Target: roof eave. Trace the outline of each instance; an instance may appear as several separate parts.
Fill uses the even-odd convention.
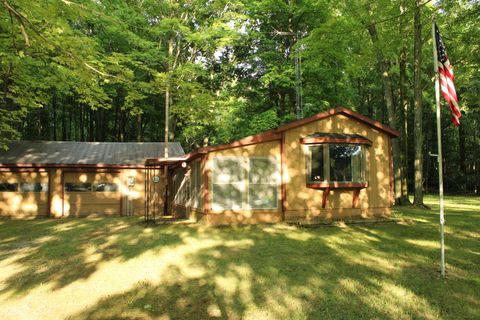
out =
[[[331,109],[324,112],[319,113],[307,118],[297,120],[283,125],[276,129],[280,132],[285,131],[301,126],[305,125],[309,123],[327,118],[334,115],[341,114],[357,120],[381,131],[385,133],[394,138],[398,137],[400,136],[400,132],[392,128],[377,121],[371,119],[361,114],[351,110],[344,107],[338,107],[340,108]]]

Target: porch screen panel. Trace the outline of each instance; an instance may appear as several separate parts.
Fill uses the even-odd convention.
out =
[[[185,206],[188,199],[187,190],[187,178],[184,171],[182,170],[175,174],[173,179],[174,193],[174,202],[176,205],[180,205]]]
[[[196,162],[192,164],[192,204],[193,208],[201,208],[203,203],[202,200],[202,177],[201,166],[199,161]]]
[[[216,157],[213,162],[212,201],[212,210],[237,210],[242,208],[242,198],[244,190],[245,170],[244,159],[240,157]]]
[[[271,157],[253,157],[249,159],[248,197],[248,204],[251,209],[273,209],[278,207],[278,190],[279,172],[275,157]]]

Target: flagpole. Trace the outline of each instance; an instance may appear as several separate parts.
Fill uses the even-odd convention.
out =
[[[444,217],[443,184],[443,164],[442,145],[441,126],[440,91],[439,79],[437,51],[435,29],[435,18],[432,14],[432,35],[433,49],[434,61],[435,83],[436,116],[437,122],[437,134],[438,154],[437,158],[438,164],[439,186],[439,194],[440,216],[440,234],[441,256],[441,273],[442,277],[445,277],[445,257],[444,234],[444,225],[445,221]]]

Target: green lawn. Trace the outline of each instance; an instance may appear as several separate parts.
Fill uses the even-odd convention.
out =
[[[446,244],[447,278],[443,280],[439,274],[439,244],[437,198],[428,196],[425,203],[432,206],[432,211],[412,209],[397,211],[395,215],[404,221],[398,224],[358,225],[304,229],[279,224],[242,227],[209,228],[196,225],[179,225],[145,226],[136,218],[116,218],[16,221],[0,220],[0,319],[202,319],[207,318],[260,319],[480,319],[480,197],[446,197]]]

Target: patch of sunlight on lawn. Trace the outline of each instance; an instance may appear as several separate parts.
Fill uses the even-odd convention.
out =
[[[41,314],[45,309],[45,300],[56,301],[53,305],[48,306],[50,316],[44,318],[63,318],[79,312],[88,307],[92,306],[103,297],[128,291],[140,281],[146,281],[156,285],[167,278],[176,277],[168,272],[169,267],[174,266],[181,267],[184,273],[201,277],[204,271],[189,267],[188,255],[193,253],[197,250],[203,250],[218,245],[218,241],[211,241],[193,242],[189,241],[182,245],[163,249],[154,253],[148,251],[137,257],[126,261],[116,259],[98,264],[96,272],[86,279],[77,280],[58,290],[54,290],[53,284],[46,284],[28,291],[28,295],[14,299],[10,299],[1,301],[3,318],[11,316],[15,317],[16,311],[27,306],[31,317],[42,318]],[[18,264],[13,263],[3,267],[2,271],[18,272],[22,267]],[[15,276],[11,272],[8,277]],[[91,249],[86,254],[92,253]]]
[[[424,298],[420,297],[410,290],[393,282],[384,280],[382,281],[373,280],[374,284],[379,286],[379,290],[363,296],[363,301],[380,312],[393,319],[411,319],[412,317],[420,319],[439,319],[440,316],[437,310]]]

